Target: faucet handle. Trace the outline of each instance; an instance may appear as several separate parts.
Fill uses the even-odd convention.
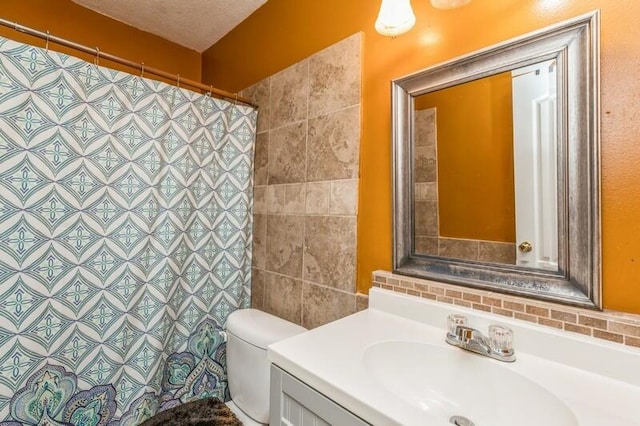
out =
[[[456,330],[458,326],[464,326],[467,324],[467,320],[466,316],[459,314],[450,314],[447,318],[447,324],[448,332],[452,335],[457,335]]]
[[[503,353],[504,354],[513,352],[513,331],[509,327],[493,324],[489,326],[489,335],[490,345],[493,350],[499,353]]]

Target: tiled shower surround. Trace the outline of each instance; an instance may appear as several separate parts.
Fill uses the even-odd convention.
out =
[[[313,328],[350,314],[366,306],[366,298],[356,295],[356,245],[360,131],[361,65],[361,34],[356,34],[244,90],[241,94],[259,105],[255,166],[252,306],[309,328]]]
[[[631,346],[640,347],[640,315],[608,311],[601,312],[507,295],[398,275],[383,271],[374,271],[373,276],[373,286],[397,292],[492,313],[538,324]]]

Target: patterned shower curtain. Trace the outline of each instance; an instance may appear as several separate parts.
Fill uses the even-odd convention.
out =
[[[135,425],[166,408],[194,399],[211,396],[227,399],[223,327],[230,312],[249,305],[253,152],[257,112],[250,108],[99,66],[69,56],[0,38],[0,421],[0,425]]]

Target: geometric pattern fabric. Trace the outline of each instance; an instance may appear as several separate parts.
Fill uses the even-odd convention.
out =
[[[231,311],[249,306],[251,271],[253,157],[257,110],[82,61],[77,58],[0,38],[0,419],[3,425],[136,425],[165,408],[209,395],[226,399],[226,355],[222,329]]]

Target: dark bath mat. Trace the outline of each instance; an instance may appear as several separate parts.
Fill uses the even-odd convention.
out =
[[[142,423],[140,426],[238,426],[242,426],[242,424],[231,410],[223,402],[216,398],[208,398],[186,403],[159,413]]]

